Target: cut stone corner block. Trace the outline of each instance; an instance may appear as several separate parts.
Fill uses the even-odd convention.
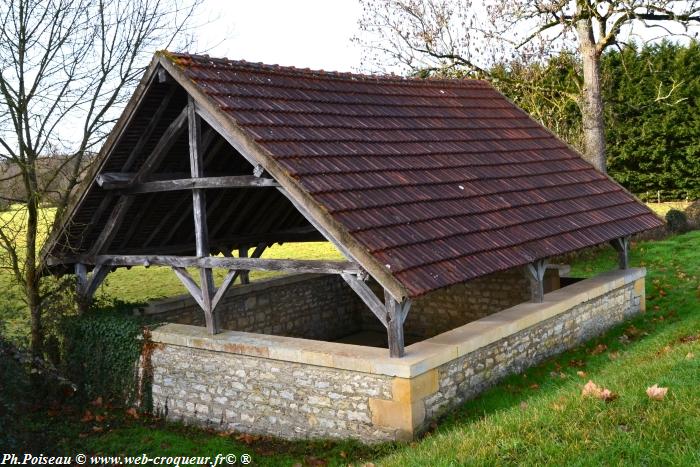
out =
[[[425,399],[439,391],[438,369],[434,369],[413,378],[394,378],[392,382],[392,400],[369,398],[369,405],[373,425],[395,431],[395,440],[400,441],[411,441],[425,429],[429,422],[426,417],[426,410]]]

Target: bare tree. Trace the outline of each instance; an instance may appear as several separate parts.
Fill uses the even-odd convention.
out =
[[[14,208],[0,216],[0,267],[10,270],[22,290],[31,318],[31,348],[36,355],[41,352],[43,336],[42,321],[42,302],[48,298],[40,289],[41,277],[38,261],[38,250],[53,221],[60,218],[92,155],[98,149],[114,122],[118,112],[156,48],[172,46],[175,38],[184,38],[199,0],[0,0],[0,183],[6,186],[14,182],[19,189],[0,192],[6,204],[15,204]],[[50,196],[53,209],[41,209]],[[47,165],[46,157],[62,155]]]
[[[523,61],[539,60],[551,53],[574,48],[582,62],[582,80],[578,102],[582,116],[585,156],[600,172],[606,170],[603,104],[601,92],[600,59],[605,50],[644,30],[660,29],[661,35],[690,34],[694,25],[700,26],[700,0],[481,0],[362,0],[364,13],[359,23],[363,32],[358,40],[367,46],[369,61],[375,65],[389,58],[392,62],[416,70],[441,71],[459,68],[476,75],[488,77],[490,66],[517,57]]]

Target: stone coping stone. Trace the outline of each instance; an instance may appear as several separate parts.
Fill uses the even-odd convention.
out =
[[[522,303],[425,340],[406,347],[404,358],[390,358],[387,349],[348,344],[235,331],[228,331],[213,335],[208,334],[204,327],[178,324],[167,324],[152,331],[152,341],[159,343],[314,365],[366,373],[408,378],[416,377],[441,365],[567,311],[576,305],[594,299],[645,277],[646,271],[643,267],[624,270],[612,270],[546,294],[543,303]]]

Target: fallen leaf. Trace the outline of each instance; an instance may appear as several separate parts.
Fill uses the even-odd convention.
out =
[[[582,360],[570,360],[569,362],[569,366],[572,367],[585,367],[586,365],[586,363]]]
[[[587,375],[587,373],[583,371],[577,371],[577,375],[582,378],[585,378]]]
[[[620,355],[619,352],[615,351],[610,353],[609,352],[608,356],[610,360],[614,360],[618,359]]]
[[[694,358],[694,354],[692,352],[688,352],[688,353],[685,358],[688,360],[690,360]]]
[[[534,383],[529,386],[530,388],[531,389],[536,390],[540,388],[539,384],[535,383]]]
[[[347,458],[347,453],[344,451],[340,451],[339,455],[340,455],[341,458]]]
[[[589,380],[584,387],[582,391],[582,396],[587,397],[593,397],[607,402],[615,400],[619,397],[616,393],[612,392],[610,389],[604,388],[596,384],[591,380]]]
[[[93,426],[92,429],[93,432],[101,432],[103,431],[103,427],[99,426]]]
[[[126,414],[130,417],[134,419],[138,419],[139,417],[139,415],[135,408],[134,409],[133,407],[126,410]]]
[[[659,387],[655,383],[652,387],[647,388],[646,393],[650,399],[659,401],[664,399],[669,389],[664,387]]]
[[[99,423],[103,422],[106,418],[106,416],[102,415],[96,415],[95,417],[95,421]]]
[[[523,400],[520,404],[520,409],[522,410],[526,410],[528,407],[528,403],[524,401]]]
[[[103,403],[103,400],[101,396],[100,396],[95,399],[96,400],[91,401],[91,403],[90,404],[96,407],[101,407]]]
[[[607,345],[603,344],[599,344],[594,348],[590,351],[591,356],[592,355],[597,355],[602,353],[606,351],[607,349]]]

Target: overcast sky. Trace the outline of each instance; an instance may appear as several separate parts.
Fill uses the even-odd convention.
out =
[[[360,65],[361,49],[350,40],[358,31],[357,22],[361,13],[360,4],[355,0],[205,0],[203,8],[213,22],[199,31],[200,48],[209,48],[209,55],[259,62],[338,71],[357,71]]]

